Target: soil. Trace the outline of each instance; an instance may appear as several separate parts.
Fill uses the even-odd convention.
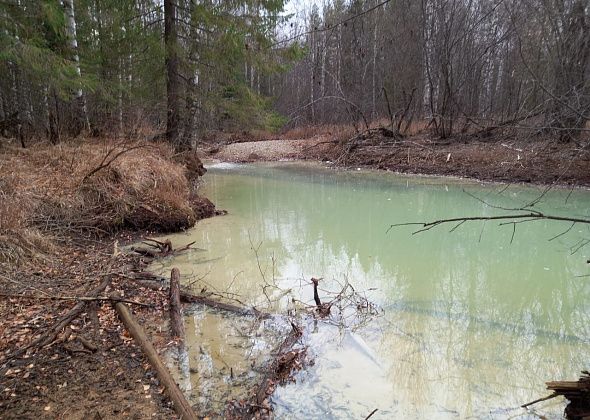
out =
[[[105,292],[106,297],[115,289],[128,300],[146,303],[151,306],[137,306],[132,309],[158,347],[164,350],[166,338],[160,331],[163,324],[162,315],[167,299],[164,293],[138,287],[124,275],[131,262],[128,257],[120,256],[113,261],[111,245],[105,243],[83,244],[62,245],[60,255],[36,266],[14,267],[14,273],[6,273],[6,277],[18,279],[3,287],[0,314],[7,321],[0,326],[0,412],[3,419],[49,418],[88,419],[131,418],[138,419],[152,418],[161,419],[176,418],[150,365],[117,318],[116,313],[109,302],[101,301],[89,304],[84,312],[50,344],[42,348],[32,347],[22,357],[12,358],[13,354],[50,327],[75,305],[76,301],[14,297],[18,295],[51,296],[78,296],[95,287],[108,272],[112,273],[112,282]],[[83,345],[82,340],[97,348],[93,351]]]
[[[362,136],[348,142],[344,142],[324,137],[317,137],[301,140],[284,140],[234,143],[205,150],[208,157],[229,162],[245,162],[292,159],[329,161],[339,166],[372,168],[405,173],[466,177],[485,181],[590,186],[590,149],[571,142],[565,143],[545,138],[538,139],[493,138],[484,139],[469,137],[462,137],[444,140],[433,139],[426,135],[421,135],[394,140],[375,133]]]

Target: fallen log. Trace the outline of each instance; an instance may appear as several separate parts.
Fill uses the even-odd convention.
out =
[[[218,301],[207,297],[195,295],[185,292],[181,292],[181,300],[190,303],[199,303],[209,307],[235,313],[241,315],[250,315],[262,318],[266,318],[271,317],[269,313],[262,312],[254,308],[251,309],[223,302]]]
[[[181,301],[187,303],[198,303],[212,308],[234,313],[241,315],[249,315],[264,318],[270,317],[269,313],[262,312],[254,308],[251,309],[236,305],[218,301],[204,296],[195,295],[180,288],[179,292]],[[140,285],[155,290],[161,291],[166,289],[166,286],[162,283],[158,281],[137,279],[133,279]]]
[[[182,315],[182,306],[180,300],[180,272],[178,268],[172,268],[171,275],[169,292],[170,310],[170,315],[171,335],[176,338],[179,338],[181,342],[184,342],[185,330]]]
[[[184,420],[197,420],[198,418],[164,364],[140,324],[138,323],[124,303],[118,302],[113,305],[121,320],[137,344],[145,355],[156,372],[161,383],[164,385],[166,393],[172,402],[176,413]]]

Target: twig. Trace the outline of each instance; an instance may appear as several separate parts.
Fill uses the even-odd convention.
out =
[[[556,393],[554,393],[550,395],[542,398],[537,399],[528,403],[521,405],[522,408],[526,408],[531,405],[551,399],[556,397],[559,395]]]
[[[84,176],[81,182],[81,184],[85,183],[89,178],[101,170],[106,168],[110,166],[114,161],[122,155],[126,153],[130,152],[134,150],[146,147],[152,147],[150,145],[141,144],[143,145],[138,145],[127,148],[125,148],[114,155],[112,158],[108,159],[111,154],[118,146],[118,145],[109,150],[103,158],[100,164],[95,168]]]
[[[366,417],[365,416],[365,420],[367,420],[375,414],[378,410],[377,408],[375,409]]]

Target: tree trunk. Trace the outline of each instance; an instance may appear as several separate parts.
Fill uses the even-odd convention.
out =
[[[376,72],[377,50],[377,15],[375,15],[373,34],[373,43],[372,66],[372,103],[371,118],[374,119],[376,118]]]
[[[180,86],[179,69],[178,42],[176,8],[175,0],[164,0],[164,15],[165,25],[164,38],[166,53],[165,66],[166,64],[167,92],[167,122],[166,137],[168,141],[177,147],[181,146],[179,143],[180,105],[179,90]]]
[[[585,0],[577,0],[573,7],[568,20],[564,25],[565,29],[560,44],[560,57],[555,66],[555,81],[554,96],[552,105],[550,126],[558,130],[559,137],[563,140],[568,140],[576,138],[590,117],[590,90],[586,78],[586,71],[590,58],[590,25],[585,10]]]
[[[54,104],[53,108],[49,102],[48,107],[48,117],[49,135],[49,139],[52,144],[58,144],[60,141],[59,125],[58,116],[58,99],[54,89],[52,87],[51,94]]]
[[[62,0],[66,18],[66,29],[68,41],[68,46],[72,54],[72,59],[74,63],[78,79],[81,79],[81,74],[78,51],[77,37],[75,17],[73,0]],[[76,121],[77,125],[76,130],[79,131],[82,127],[89,131],[90,128],[87,111],[86,101],[81,88],[78,88],[74,94]]]
[[[117,113],[118,133],[119,137],[122,137],[124,132],[123,113],[123,66],[122,61],[123,61],[122,57],[119,57],[118,62],[118,81],[117,104]]]
[[[311,45],[311,55],[310,60],[311,58],[310,71],[310,97],[311,125],[315,124],[315,105],[314,84],[315,62],[315,28],[313,28],[313,22],[312,22]]]

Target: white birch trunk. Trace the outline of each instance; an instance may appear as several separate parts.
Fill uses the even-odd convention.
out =
[[[310,99],[311,107],[310,105],[311,111],[311,124],[315,123],[315,119],[314,88],[314,78],[315,56],[315,32],[316,31],[312,30],[311,37],[311,55],[310,78]]]
[[[78,78],[81,78],[81,74],[78,51],[77,37],[75,17],[73,0],[62,0],[66,18],[66,27],[68,38],[68,46],[73,54],[72,58],[74,62],[75,67]],[[75,98],[81,105],[82,116],[87,129],[89,129],[89,123],[86,102],[82,89],[80,87],[75,93]]]

